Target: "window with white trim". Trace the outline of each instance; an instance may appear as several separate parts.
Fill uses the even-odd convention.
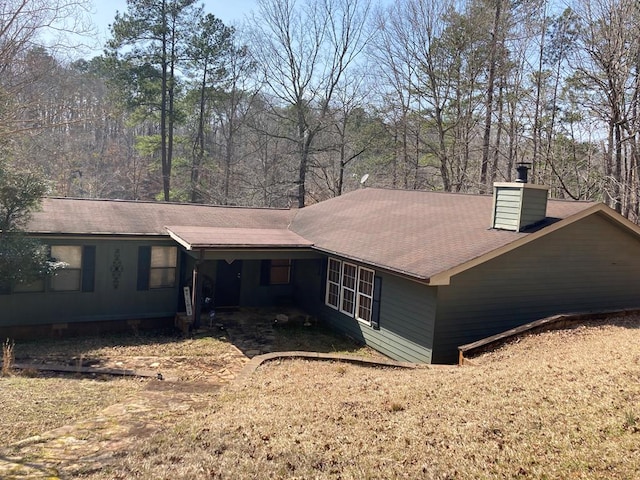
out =
[[[326,305],[367,324],[372,325],[374,315],[377,326],[377,314],[374,314],[374,293],[379,296],[379,287],[376,291],[375,283],[381,281],[374,276],[376,271],[347,262],[343,262],[334,258],[328,258],[325,300]]]
[[[355,309],[356,296],[357,266],[349,263],[343,262],[342,271],[341,294],[340,312],[353,316]]]
[[[326,295],[325,301],[327,305],[337,309],[339,308],[340,296],[340,286],[341,266],[341,262],[333,258],[329,258],[328,261],[327,280]]]
[[[357,314],[356,318],[367,323],[371,323],[372,310],[373,304],[374,282],[374,271],[359,266],[358,273],[357,306],[356,309]]]

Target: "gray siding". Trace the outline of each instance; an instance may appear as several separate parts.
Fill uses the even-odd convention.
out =
[[[259,307],[270,306],[287,303],[293,298],[293,284],[283,285],[261,285],[261,260],[244,260],[242,270],[242,281],[240,305],[248,307]],[[295,268],[295,260],[292,266],[293,271]]]
[[[515,186],[502,186],[496,187],[493,226],[493,228],[518,231],[543,220],[546,216],[547,199],[548,193],[546,189],[532,188],[528,188],[526,184]]]
[[[325,278],[322,273],[322,264],[316,262],[305,262],[298,270],[296,297],[299,305],[320,318],[333,328],[360,341],[394,359],[402,361],[430,363],[436,302],[436,289],[396,276],[376,271],[376,276],[382,277],[382,284],[380,304],[380,329],[377,330],[368,325],[325,305],[323,294]]]
[[[312,314],[318,315],[319,304],[324,303],[323,296],[324,287],[323,284],[323,278],[324,266],[326,263],[326,258],[321,258],[310,260],[297,260],[293,272],[294,300],[297,305]]]
[[[126,240],[122,241],[94,240],[51,240],[46,243],[53,245],[92,245],[96,247],[95,266],[95,286],[93,292],[58,292],[46,291],[42,293],[16,293],[8,295],[0,295],[0,326],[23,325],[36,325],[93,321],[169,317],[175,314],[178,301],[178,287],[137,291],[137,269],[138,247],[144,245],[150,245],[149,241]],[[112,269],[116,255],[118,249],[122,270],[116,285]],[[157,242],[153,245],[176,245],[171,242]],[[176,278],[180,278],[179,270]]]
[[[523,191],[523,197],[522,210],[520,218],[520,229],[522,229],[546,219],[546,214],[548,191],[543,189],[529,189],[525,188]]]
[[[457,359],[457,346],[492,335],[524,323],[558,313],[578,312],[640,307],[640,241],[599,215],[593,215],[524,246],[453,277],[449,286],[438,287],[437,323],[435,337],[434,362],[451,362]]]
[[[497,189],[494,213],[493,227],[498,229],[513,230],[518,230],[519,225],[521,198],[521,190],[517,188],[511,188],[503,187]]]

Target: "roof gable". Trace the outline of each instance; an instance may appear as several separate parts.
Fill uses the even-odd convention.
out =
[[[595,206],[592,202],[549,201],[546,227],[518,232],[490,229],[492,202],[491,196],[418,191],[391,190],[367,188],[334,198],[300,210],[295,217],[291,229],[313,243],[315,248],[358,261],[371,264],[433,283],[435,278],[444,283],[448,278],[446,273],[459,266],[482,260],[484,256],[522,240],[536,231],[543,236],[550,225]]]

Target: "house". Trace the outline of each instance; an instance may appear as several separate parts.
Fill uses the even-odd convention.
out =
[[[69,265],[55,276],[0,293],[0,335],[73,330],[81,326],[98,331],[120,324],[147,326],[172,322],[176,312],[185,311],[184,287],[191,287],[189,300],[200,306],[205,298],[212,298],[216,307],[295,304],[337,329],[396,359],[415,362],[455,363],[458,346],[552,314],[640,307],[640,228],[601,203],[548,200],[547,188],[523,182],[496,183],[492,196],[365,188],[298,210],[285,210],[105,200],[47,198],[32,219],[29,231],[51,246],[51,256]]]

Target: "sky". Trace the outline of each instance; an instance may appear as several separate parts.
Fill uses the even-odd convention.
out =
[[[249,15],[252,10],[256,9],[257,4],[257,0],[201,0],[197,3],[203,4],[205,9],[206,13],[211,13],[222,20],[228,26],[234,25],[240,23],[246,15]],[[99,40],[102,45],[109,36],[109,26],[115,17],[116,11],[122,12],[126,11],[126,0],[93,0],[94,12],[92,19],[99,31]]]

